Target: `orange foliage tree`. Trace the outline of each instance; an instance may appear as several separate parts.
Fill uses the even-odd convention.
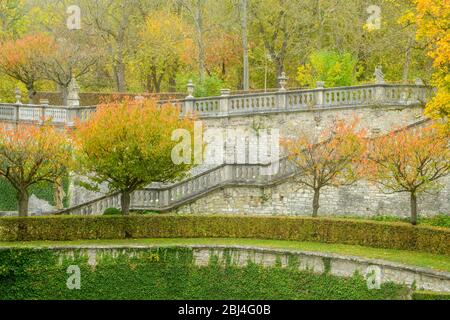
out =
[[[389,134],[370,141],[369,146],[365,160],[365,171],[369,180],[377,183],[382,191],[390,193],[397,193],[406,192],[410,194],[411,210],[411,224],[417,224],[417,196],[421,193],[439,187],[438,180],[448,174],[450,169],[450,149],[448,148],[449,138],[431,126],[426,127],[409,128],[398,131],[394,131]]]
[[[11,77],[25,84],[29,94],[30,98],[32,98],[35,82],[44,78],[43,67],[43,63],[56,51],[56,46],[52,38],[43,34],[36,34],[23,37],[22,39],[8,41],[0,44],[0,70]]]
[[[283,139],[282,144],[285,148],[287,152],[289,160],[294,164],[298,171],[295,177],[296,182],[313,190],[314,194],[313,201],[313,217],[318,216],[320,193],[323,187],[350,185],[357,181],[359,177],[360,159],[364,152],[364,142],[365,130],[356,131],[356,127],[358,123],[356,119],[348,125],[342,120],[337,120],[332,127],[322,131],[318,136],[310,135],[303,133],[294,139]]]
[[[59,131],[47,124],[39,127],[20,125],[12,130],[5,127],[0,127],[0,176],[3,176],[16,190],[19,207],[19,216],[28,216],[29,187],[41,182],[47,182],[54,183],[66,175],[71,164],[71,147],[65,132]]]
[[[186,163],[176,164],[172,161],[172,151],[177,143],[171,139],[174,130],[185,129],[193,134],[194,122],[192,118],[180,118],[180,110],[174,106],[168,105],[159,108],[155,100],[135,101],[127,100],[99,106],[98,110],[89,121],[77,125],[75,136],[77,161],[80,165],[79,170],[92,181],[91,187],[95,187],[99,184],[107,182],[110,192],[120,192],[122,211],[124,215],[129,215],[131,192],[144,187],[153,182],[168,182],[182,177],[192,166]]]

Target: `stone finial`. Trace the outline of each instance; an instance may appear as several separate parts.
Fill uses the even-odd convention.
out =
[[[73,77],[70,82],[68,88],[68,93],[67,100],[68,106],[73,107],[79,106],[80,105],[79,88],[79,87],[75,78]]]
[[[21,90],[18,88],[15,89],[15,94],[16,104],[22,104],[21,99],[22,97]]]
[[[287,82],[289,78],[287,77],[285,72],[282,72],[280,76],[278,77],[279,83],[279,87],[280,85],[279,91],[286,91],[286,88]]]
[[[415,81],[415,85],[420,86],[424,86],[424,83],[422,79],[418,78],[416,78]]]
[[[375,69],[374,75],[375,77],[375,83],[378,84],[383,84],[385,83],[384,74],[382,70],[382,66],[380,65],[378,65]]]
[[[195,85],[194,84],[192,80],[193,79],[190,79],[187,85],[187,87],[188,97],[186,98],[194,98],[193,94],[194,94]]]
[[[221,96],[229,96],[231,94],[231,90],[229,89],[221,89],[220,92],[221,92]]]
[[[326,88],[325,87],[325,82],[323,81],[317,81],[316,83],[316,87],[320,89]]]

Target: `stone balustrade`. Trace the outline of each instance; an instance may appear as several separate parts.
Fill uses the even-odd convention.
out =
[[[327,88],[319,87],[315,89],[293,90],[281,90],[277,92],[255,93],[236,95],[230,95],[230,90],[222,90],[222,95],[217,97],[197,98],[190,96],[182,100],[158,101],[160,105],[170,103],[182,109],[182,114],[195,113],[199,118],[222,117],[280,112],[291,112],[323,108],[343,108],[347,107],[387,105],[391,104],[403,106],[424,103],[431,97],[432,90],[420,83],[416,84],[394,84],[382,83],[380,84],[370,84],[347,87]],[[56,106],[23,104],[19,101],[13,104],[0,103],[0,121],[18,123],[40,123],[44,119],[56,125],[74,126],[76,118],[84,122],[96,111],[96,106],[78,106],[74,103],[68,106]]]
[[[182,181],[171,184],[153,184],[141,190],[134,192],[131,197],[131,208],[134,210],[167,211],[204,195],[216,189],[226,186],[251,185],[256,186],[268,186],[290,177],[295,174],[295,168],[286,158],[282,158],[277,165],[278,169],[274,175],[266,175],[264,174],[270,166],[274,165],[225,164],[186,179]],[[59,214],[86,215],[92,215],[101,214],[108,208],[115,207],[120,209],[120,194],[116,193],[111,195],[105,196],[83,204],[64,210]]]

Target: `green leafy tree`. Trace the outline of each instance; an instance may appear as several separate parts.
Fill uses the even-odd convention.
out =
[[[178,129],[185,129],[193,134],[194,122],[191,118],[180,119],[180,110],[170,105],[158,107],[154,100],[146,100],[141,102],[126,100],[122,102],[102,105],[90,120],[78,125],[75,134],[77,160],[80,165],[79,170],[82,175],[88,176],[95,186],[106,182],[111,192],[121,192],[121,199],[122,213],[127,216],[129,212],[132,192],[153,182],[168,182],[184,176],[191,167],[190,163],[175,164],[172,158],[172,151],[177,144],[172,138],[173,132]]]
[[[324,81],[327,87],[346,86],[353,85],[356,81],[359,71],[357,67],[357,60],[349,53],[340,53],[326,50],[322,50],[312,54],[309,58],[309,62],[305,65],[300,66],[298,69],[297,79],[301,85],[315,86],[317,81]]]

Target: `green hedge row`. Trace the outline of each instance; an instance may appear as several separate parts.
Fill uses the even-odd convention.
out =
[[[95,216],[83,217],[71,216],[15,218],[0,218],[0,241],[13,241],[22,240],[26,241],[45,240],[60,241],[90,239],[156,238],[247,238],[306,241],[329,243],[337,243],[385,248],[423,251],[433,253],[450,255],[450,229],[424,226],[415,226],[405,223],[383,222],[343,219],[276,216],[255,216],[185,215],[150,215],[146,216]]]
[[[415,300],[450,300],[450,293],[441,292],[421,291],[417,291],[415,292],[414,292],[412,297],[414,301]]]

